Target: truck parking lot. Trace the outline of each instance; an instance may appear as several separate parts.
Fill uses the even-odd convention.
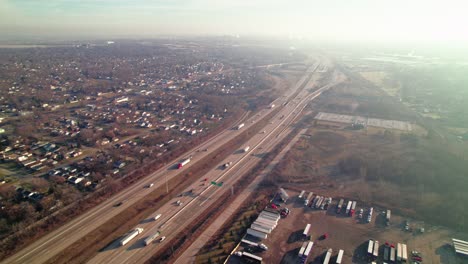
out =
[[[286,203],[282,203],[278,209],[286,207],[290,209],[290,214],[280,219],[276,228],[260,242],[268,246],[268,250],[258,250],[255,254],[263,259],[263,263],[300,263],[299,251],[306,240],[303,234],[305,226],[310,223],[309,234],[313,247],[305,263],[322,263],[328,250],[332,249],[332,256],[329,263],[336,263],[337,255],[340,250],[344,251],[342,263],[370,263],[374,260],[378,263],[383,263],[383,259],[385,243],[396,246],[399,242],[407,245],[409,254],[416,249],[422,257],[422,263],[463,263],[462,259],[456,256],[450,246],[450,240],[454,233],[442,227],[431,227],[419,222],[412,220],[410,222],[413,228],[409,231],[405,230],[406,219],[392,212],[391,219],[387,227],[386,209],[373,206],[373,213],[369,224],[367,220],[371,206],[363,206],[357,201],[356,211],[363,209],[365,217],[361,219],[355,214],[352,218],[343,210],[337,215],[337,205],[341,198],[345,198],[345,205],[349,199],[342,197],[335,197],[327,210],[321,210],[304,206],[304,201],[310,191],[314,191],[314,197],[316,195],[328,197],[326,193],[315,192],[314,190],[306,190],[306,195],[298,199],[300,192],[287,191],[291,198]],[[379,240],[380,244],[377,254],[377,258],[370,257],[367,253],[368,239]],[[245,243],[241,244],[237,251],[243,251]],[[420,227],[425,227],[424,233],[420,233]],[[407,263],[413,263],[410,259]]]

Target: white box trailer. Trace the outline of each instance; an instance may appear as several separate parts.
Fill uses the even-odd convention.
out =
[[[304,202],[304,206],[307,206],[311,201],[313,196],[313,192],[310,192]]]
[[[349,213],[351,209],[351,207],[353,202],[352,201],[348,201],[346,208],[346,209],[345,213],[348,214],[349,214]]]
[[[310,253],[313,247],[313,243],[314,244],[312,241],[309,241],[306,248],[304,252],[304,256],[307,257]]]
[[[267,234],[259,231],[257,231],[253,229],[249,228],[248,230],[247,228],[247,234],[254,236],[261,239],[265,239],[269,236]]]
[[[308,243],[309,242],[304,242],[301,247],[298,254],[299,257],[303,255],[304,255],[304,253],[307,247]]]
[[[159,231],[154,234],[146,238],[144,241],[145,246],[147,246],[153,241],[160,235],[160,232]]]
[[[341,264],[342,263],[342,259],[344,254],[344,250],[340,249],[337,256],[336,262],[337,264]]]
[[[302,199],[305,193],[305,190],[302,190],[298,197],[300,199]]]
[[[143,228],[136,228],[131,231],[119,241],[120,246],[122,246],[126,244],[138,235],[142,233],[143,232]]]
[[[390,250],[390,260],[391,262],[395,262],[396,256],[396,251],[394,247],[391,247]]]
[[[402,244],[402,257],[401,255],[402,261],[406,262],[408,259],[407,250],[407,246],[406,244]]]
[[[374,241],[373,254],[374,257],[378,257],[379,245],[379,241]]]
[[[268,215],[280,219],[280,215],[277,210],[273,211],[269,210],[270,209],[267,209],[263,210],[260,214]]]
[[[397,243],[397,248],[396,255],[397,253],[396,259],[397,261],[401,261],[402,259],[402,248],[400,243]]]
[[[371,255],[373,254],[374,241],[370,239],[368,242],[368,246],[367,253]]]
[[[259,223],[253,223],[252,225],[251,223],[251,228],[257,227],[260,228],[267,230],[268,230],[268,233],[272,233],[270,232],[274,229],[272,228],[271,227],[271,226]]]
[[[257,225],[251,225],[251,227],[250,228],[254,230],[268,234],[272,233],[271,232],[271,230],[267,228],[262,227]]]
[[[257,221],[256,221],[252,224],[254,224],[258,225],[263,226],[272,230],[276,228],[276,225],[268,223],[261,222]]]
[[[324,259],[323,264],[328,264],[331,258],[332,254],[332,250],[331,248],[329,249],[328,250]]]
[[[311,225],[312,224],[307,224],[303,232],[303,236],[305,237],[309,236],[309,232]]]
[[[262,218],[273,221],[277,221],[280,219],[276,216],[273,216],[268,214],[262,213],[261,213],[258,218]]]
[[[278,222],[279,221],[269,219],[262,217],[258,217],[255,221],[255,222],[259,222],[267,224],[274,225],[276,228],[276,226]]]

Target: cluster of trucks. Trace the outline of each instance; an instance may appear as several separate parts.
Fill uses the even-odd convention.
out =
[[[247,234],[256,237],[260,239],[266,239],[271,232],[275,229],[280,218],[280,214],[278,212],[266,209],[265,210],[261,212],[257,219],[252,223],[251,227],[247,230]]]
[[[396,248],[394,244],[390,244],[386,242],[383,248],[383,257],[384,261],[395,262],[395,261],[400,262],[405,262],[408,260],[407,249],[407,245],[405,244],[399,243],[398,242]],[[368,242],[368,247],[367,252],[368,256],[369,256],[374,259],[378,257],[379,253],[379,242],[371,239]]]
[[[314,193],[310,192],[306,198],[304,200],[304,206],[322,210],[327,210],[332,201],[332,197],[326,197],[317,195],[312,199]],[[303,198],[305,194],[305,190],[304,192],[303,190],[299,196],[299,198]]]

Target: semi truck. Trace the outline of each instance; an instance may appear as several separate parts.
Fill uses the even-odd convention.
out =
[[[346,208],[346,209],[345,213],[348,214],[349,214],[350,210],[351,210],[352,202],[353,201],[348,201]]]
[[[386,225],[388,226],[390,225],[391,211],[392,210],[387,210],[386,213]]]
[[[120,246],[124,246],[126,244],[138,235],[142,233],[143,232],[143,228],[135,228],[135,229],[131,231],[119,241]]]
[[[344,250],[340,249],[338,254],[337,257],[336,262],[337,264],[341,264],[342,263],[342,259],[344,254]]]
[[[338,202],[336,213],[338,214],[340,213],[344,203],[344,199],[340,199],[339,204]]]
[[[368,247],[367,252],[369,255],[373,255],[373,253],[374,241],[370,239],[368,242]]]
[[[315,206],[316,209],[319,209],[321,204],[322,204],[322,203],[324,199],[324,197],[322,196],[320,196]]]
[[[356,205],[356,201],[353,201],[351,207],[350,212],[349,212],[351,217],[353,217],[353,216],[355,212]]]
[[[191,160],[192,159],[189,158],[185,159],[179,163],[178,162],[177,168],[180,169],[184,166],[188,164]]]
[[[248,229],[247,230],[247,234],[254,236],[261,239],[265,239],[269,236],[265,233],[254,230],[250,228]]]
[[[403,262],[406,262],[408,260],[407,253],[407,246],[406,244],[402,244],[402,254],[401,258]]]
[[[373,253],[372,255],[377,258],[378,257],[379,245],[379,241],[374,241]]]
[[[313,192],[310,192],[304,202],[304,206],[307,206],[311,200],[313,196]]]
[[[324,259],[323,264],[328,264],[331,258],[332,254],[332,250],[330,247],[327,252]]]
[[[303,232],[303,238],[307,238],[309,236],[309,232],[311,225],[312,224],[307,224]]]
[[[242,123],[237,126],[237,130],[239,130],[246,125],[243,123]]]
[[[157,232],[154,234],[146,238],[144,241],[145,246],[147,246],[153,242],[160,234],[159,230],[158,232]]]
[[[305,193],[305,190],[302,190],[298,197],[300,199],[302,199]]]

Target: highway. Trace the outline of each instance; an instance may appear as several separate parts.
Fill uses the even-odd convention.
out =
[[[225,193],[236,187],[236,182],[252,168],[262,160],[263,154],[272,150],[285,137],[292,131],[291,125],[310,101],[316,98],[325,90],[337,83],[330,83],[311,92],[307,88],[302,91],[272,118],[270,123],[258,134],[249,139],[243,146],[250,146],[250,151],[244,152],[240,149],[234,152],[204,176],[197,180],[182,193],[180,197],[176,197],[161,207],[156,209],[152,216],[162,214],[161,218],[155,221],[148,219],[143,219],[137,227],[143,228],[144,232],[125,246],[119,246],[118,239],[97,254],[89,263],[142,263],[158,252],[161,247],[160,244],[167,243],[199,216],[218,199]],[[166,240],[162,242],[155,241],[148,246],[144,246],[143,240],[157,232],[161,232],[160,236],[165,236]],[[222,187],[209,184],[210,181],[223,182]],[[305,87],[310,88],[314,86],[315,80],[311,80]],[[222,170],[222,165],[232,161],[232,165]],[[182,202],[181,206],[176,205],[177,200]],[[203,179],[208,178],[208,184]]]
[[[210,154],[210,153],[238,135],[241,132],[233,129],[228,129],[215,136],[208,141],[198,146],[187,152],[182,156],[174,160],[167,165],[115,195],[104,202],[72,220],[61,227],[39,239],[33,243],[12,256],[1,262],[4,263],[44,263],[64,250],[75,242],[84,237],[103,224],[129,207],[156,188],[160,187],[164,187],[165,182],[176,176],[195,163]],[[320,65],[317,61],[294,86],[287,90],[283,96],[271,102],[279,107],[286,99],[295,94],[298,89],[304,86],[304,83],[315,69]],[[255,115],[246,120],[239,121],[246,123],[243,129],[247,129],[260,119],[271,113],[274,109],[267,108],[261,110]],[[182,159],[191,156],[193,161],[178,171],[170,168]],[[163,217],[157,221],[164,222],[170,214],[168,212],[174,211],[174,207],[162,208]],[[215,190],[209,187],[207,191],[197,197],[208,197],[212,195],[209,190]],[[271,135],[275,125],[271,124],[272,126],[265,128],[268,132],[264,136]],[[233,163],[240,160],[243,155],[238,155],[232,159]],[[234,165],[223,174],[224,175],[239,167]],[[256,141],[261,139],[255,137],[254,141],[250,141],[246,144],[256,145]],[[181,197],[181,201],[187,205],[189,202],[187,197]],[[165,228],[175,224],[178,218],[174,218]],[[150,183],[154,183],[153,188],[143,188]],[[120,207],[114,207],[114,205],[119,202],[124,202]],[[209,199],[201,199],[197,198],[196,201],[209,201]],[[258,148],[252,147],[248,155]],[[224,179],[226,185],[229,185],[229,179]],[[208,149],[208,151],[196,151],[200,149]],[[194,192],[200,192],[200,189],[195,189]],[[112,251],[106,251],[100,253],[114,252]],[[290,109],[293,104],[290,106],[284,109]],[[145,230],[144,236],[148,235]],[[186,208],[183,206],[177,208]]]

